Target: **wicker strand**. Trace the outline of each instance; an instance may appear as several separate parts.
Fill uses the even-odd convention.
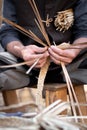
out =
[[[50,63],[50,59],[48,58],[46,63],[45,64],[41,69],[39,75],[37,87],[36,101],[37,106],[38,105],[39,106],[43,106],[42,93],[42,92],[44,85],[44,81],[49,67]]]

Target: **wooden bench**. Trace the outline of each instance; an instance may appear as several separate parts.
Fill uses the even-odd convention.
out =
[[[4,101],[5,106],[13,105],[14,104],[18,104],[19,102],[18,103],[18,99],[17,95],[16,90],[12,90],[10,91],[3,91],[2,93]]]
[[[50,104],[59,99],[63,100],[61,101],[66,101],[70,98],[66,98],[68,97],[68,92],[66,84],[47,84],[49,85],[45,85],[46,97],[46,106],[50,105]],[[79,86],[75,85],[74,84],[74,89],[78,100],[80,104],[81,103],[85,103],[85,105],[87,101],[86,100],[86,95],[84,90],[84,86],[82,85],[77,85]],[[82,113],[82,115],[87,115],[87,106],[80,106]],[[78,110],[77,113],[78,115]]]
[[[50,105],[50,104],[59,99],[61,99],[63,101],[67,101],[68,93],[66,84],[46,84],[44,88],[45,88],[46,94],[46,99],[45,97],[46,101],[46,106]],[[5,105],[6,106],[10,106],[14,104],[19,104],[18,98],[17,95],[16,90],[12,90],[10,91],[3,91],[2,93]],[[75,92],[79,102],[82,103],[86,103],[86,98],[84,89],[83,85],[78,85],[80,86],[74,86]],[[87,107],[81,106],[82,113],[83,115],[87,115]],[[20,107],[15,109],[11,109],[8,111],[12,111],[12,112],[16,110],[16,111],[20,110]],[[23,106],[23,112],[25,108]],[[25,106],[27,106],[26,104]]]

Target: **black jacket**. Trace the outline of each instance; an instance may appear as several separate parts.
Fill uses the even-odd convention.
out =
[[[50,27],[46,27],[47,32],[50,38],[51,42],[54,41],[57,43],[55,44],[59,44],[63,42],[68,42],[80,37],[87,37],[87,0],[50,0],[35,0],[36,3],[41,16],[42,20],[46,20],[47,13],[48,14],[50,15],[48,16],[54,19],[57,14],[57,12],[65,10],[72,8],[74,12],[74,24],[73,28],[70,28],[66,31],[64,33],[60,31],[56,30],[56,29],[54,25],[54,20],[50,25]],[[44,39],[36,24],[34,20],[35,16],[30,5],[28,0],[4,0],[3,15],[3,16],[12,21],[15,22],[21,26],[28,30],[29,29],[33,31],[38,37],[44,40]],[[15,40],[20,40],[22,41],[24,45],[26,45],[30,44],[35,43],[34,41],[20,33],[16,30],[10,26],[5,23],[2,25],[0,33],[2,44],[4,47],[5,48],[8,43]]]

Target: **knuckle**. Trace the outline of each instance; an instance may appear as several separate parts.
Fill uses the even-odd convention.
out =
[[[63,51],[59,51],[59,55],[63,55],[65,53]]]
[[[70,59],[69,58],[68,63],[71,63],[72,61],[72,59]]]
[[[55,64],[59,64],[59,61],[55,60],[55,62],[54,60]]]
[[[74,53],[72,53],[72,58],[75,58],[76,56],[76,54]]]

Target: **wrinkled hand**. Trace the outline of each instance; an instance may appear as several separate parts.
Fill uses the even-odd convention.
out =
[[[82,49],[66,49],[64,50],[60,49],[56,46],[54,46],[52,45],[48,50],[51,60],[56,64],[60,64],[60,62],[65,62],[63,63],[68,64],[72,62],[74,58],[78,55],[81,50]]]
[[[44,47],[39,47],[35,45],[27,45],[29,46],[24,46],[22,50],[21,48],[22,59],[23,57],[24,61],[29,61],[27,65],[30,66],[33,64],[34,64],[34,63],[38,58],[39,60],[37,64],[36,64],[35,68],[40,68],[44,65],[46,61],[48,56],[49,56],[47,49],[47,47],[42,48]]]

